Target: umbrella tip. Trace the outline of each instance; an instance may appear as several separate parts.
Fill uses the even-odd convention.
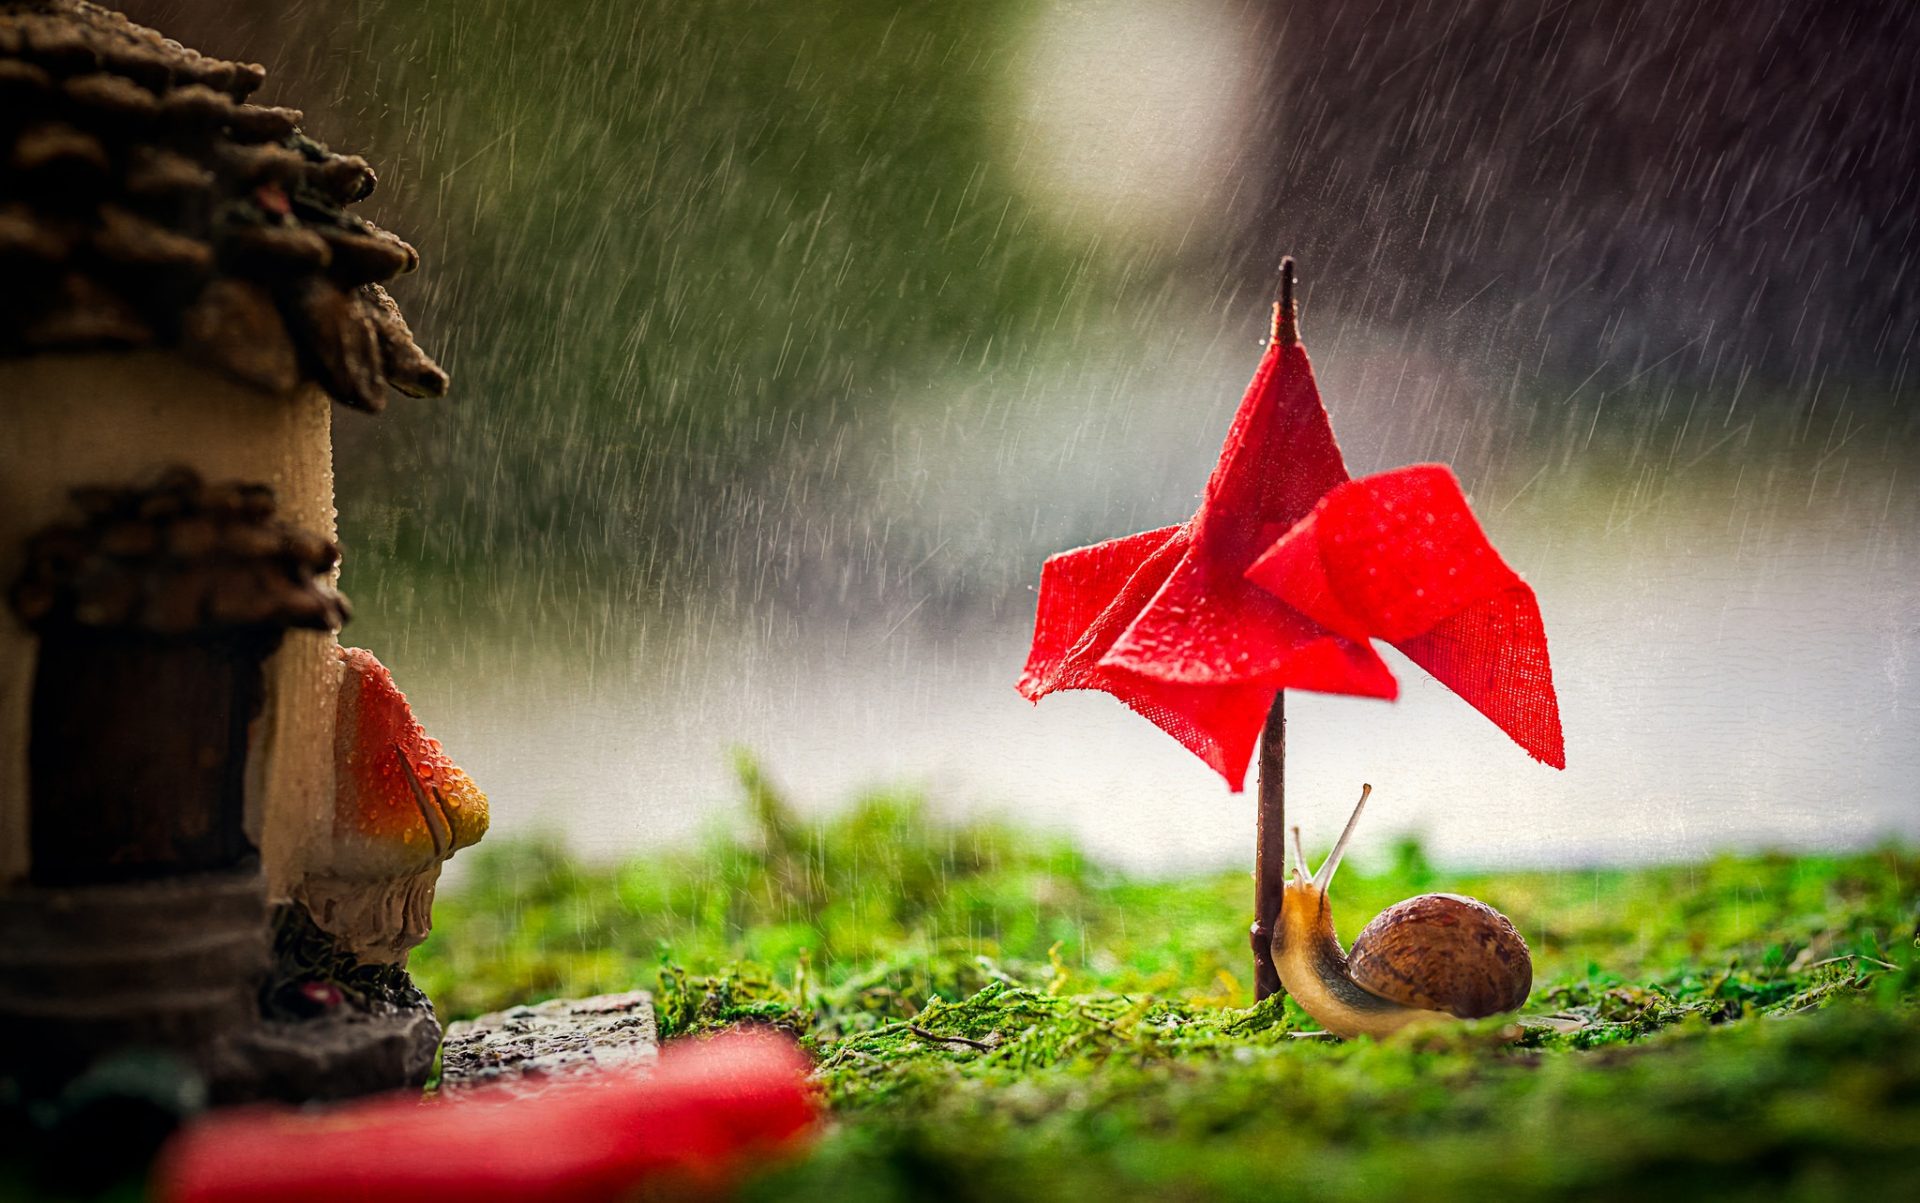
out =
[[[1280,298],[1274,305],[1270,336],[1272,341],[1282,346],[1291,346],[1298,343],[1297,311],[1295,299],[1296,270],[1293,257],[1287,256],[1282,259],[1280,266]]]

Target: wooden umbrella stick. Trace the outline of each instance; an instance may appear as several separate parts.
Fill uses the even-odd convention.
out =
[[[1276,692],[1265,723],[1260,743],[1257,800],[1255,870],[1255,917],[1249,934],[1254,956],[1256,1000],[1263,1000],[1281,989],[1281,983],[1271,955],[1272,926],[1280,912],[1287,869],[1285,861],[1284,776],[1285,736],[1284,689]],[[1274,307],[1270,338],[1282,347],[1298,343],[1294,260],[1289,256],[1281,261],[1280,298]]]
[[[1263,1000],[1282,988],[1271,954],[1272,924],[1277,920],[1281,906],[1286,874],[1285,849],[1284,784],[1285,728],[1284,691],[1276,691],[1260,740],[1258,771],[1255,870],[1255,920],[1249,932],[1254,958],[1256,1000]]]
[[[1284,257],[1281,264],[1280,297],[1274,306],[1270,334],[1272,341],[1282,346],[1292,346],[1299,342],[1297,311],[1295,295],[1296,277],[1295,263],[1292,256]]]

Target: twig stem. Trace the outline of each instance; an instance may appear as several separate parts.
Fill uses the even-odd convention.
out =
[[[1285,723],[1283,690],[1276,693],[1264,726],[1259,749],[1255,869],[1255,920],[1249,933],[1254,959],[1256,1000],[1263,1000],[1282,988],[1271,954],[1272,925],[1278,920],[1286,877],[1284,798]]]
[[[1255,918],[1249,934],[1254,958],[1256,1000],[1263,1000],[1282,988],[1271,954],[1272,925],[1279,919],[1286,875],[1284,797],[1285,718],[1283,689],[1276,692],[1260,740],[1255,865]],[[1295,260],[1287,255],[1280,263],[1280,295],[1273,308],[1271,340],[1281,347],[1291,347],[1298,343]]]
[[[1299,342],[1295,289],[1296,279],[1295,261],[1289,255],[1281,261],[1280,299],[1274,305],[1270,336],[1272,341],[1282,346],[1293,346]]]

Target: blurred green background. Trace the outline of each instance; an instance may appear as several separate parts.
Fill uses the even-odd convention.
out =
[[[1378,838],[1424,827],[1437,858],[1662,859],[1724,846],[1857,846],[1917,828],[1920,503],[1908,486],[1919,427],[1910,400],[1920,116],[1895,79],[1920,39],[1904,6],[1871,2],[1823,22],[1780,0],[1545,8],[1509,0],[1410,10],[1192,0],[764,3],[142,0],[129,13],[209,52],[265,62],[268,100],[302,107],[315,136],[370,157],[382,181],[366,212],[420,245],[425,267],[395,289],[422,341],[454,374],[451,399],[335,418],[351,639],[382,655],[432,728],[493,794],[500,831],[557,828],[580,850],[614,852],[690,834],[724,794],[727,743],[761,746],[808,809],[880,780],[917,783],[950,810],[1015,809],[1141,867],[1237,858],[1247,813],[1171,743],[1102,699],[1064,698],[1032,713],[1013,697],[1040,559],[1053,551],[1182,519],[1189,512],[1257,352],[1279,253],[1302,257],[1305,332],[1342,445],[1356,474],[1432,458],[1455,465],[1497,543],[1542,595],[1571,739],[1568,775],[1540,773],[1406,665],[1395,710],[1308,696],[1295,714],[1297,795],[1334,813],[1362,775],[1386,790]]]

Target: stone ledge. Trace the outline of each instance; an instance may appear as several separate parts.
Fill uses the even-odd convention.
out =
[[[523,1095],[539,1094],[550,1086],[608,1071],[649,1071],[658,1058],[658,1032],[650,993],[643,990],[578,999],[562,999],[505,1010],[449,1026],[443,1046],[441,1092],[454,1098],[482,1086],[501,1086]]]

